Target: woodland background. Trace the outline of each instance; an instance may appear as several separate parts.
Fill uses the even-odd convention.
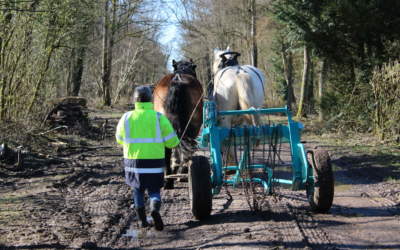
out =
[[[289,105],[299,119],[309,118],[321,122],[323,128],[338,131],[371,132],[381,140],[400,142],[400,31],[400,1],[394,0],[160,0],[0,0],[0,122],[5,123],[27,123],[31,126],[39,125],[48,111],[50,99],[67,96],[81,96],[87,98],[90,104],[98,108],[128,103],[135,85],[156,83],[167,72],[171,59],[171,47],[165,47],[159,41],[161,32],[167,23],[176,22],[181,32],[180,43],[182,58],[192,58],[197,65],[197,74],[200,81],[206,86],[212,78],[211,70],[213,49],[230,47],[243,55],[239,58],[241,64],[252,64],[260,68],[267,76],[267,107]],[[160,14],[166,10],[170,13],[170,17]]]

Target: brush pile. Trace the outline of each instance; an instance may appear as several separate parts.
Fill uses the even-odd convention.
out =
[[[85,98],[77,97],[66,97],[51,101],[51,108],[44,121],[49,125],[54,128],[59,127],[63,127],[67,129],[73,129],[86,130],[90,128],[89,123],[87,105],[86,107],[87,102]]]

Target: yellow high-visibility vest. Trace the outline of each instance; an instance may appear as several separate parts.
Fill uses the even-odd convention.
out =
[[[116,135],[116,141],[123,146],[123,154],[125,159],[161,159],[165,158],[165,147],[170,148],[176,147],[179,143],[179,140],[169,120],[163,115],[153,110],[153,104],[149,102],[135,102],[135,110],[125,113],[119,121],[117,126]]]

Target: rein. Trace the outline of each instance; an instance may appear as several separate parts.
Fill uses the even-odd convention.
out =
[[[203,91],[203,92],[199,99],[198,100],[196,105],[192,112],[188,121],[182,134],[181,138],[178,138],[181,140],[185,134],[190,123],[193,117],[195,112],[197,109],[200,102],[203,98],[205,94],[206,91]],[[212,78],[207,84],[205,87],[207,89],[210,84],[211,83],[213,82]]]

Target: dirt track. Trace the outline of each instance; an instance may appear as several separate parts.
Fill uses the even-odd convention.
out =
[[[124,183],[120,150],[114,142],[113,135],[116,119],[110,119],[106,140],[87,140],[79,146],[67,146],[58,151],[57,155],[43,156],[36,156],[26,160],[24,169],[18,170],[10,166],[0,168],[0,249],[50,249],[61,248],[126,249],[285,249],[305,248],[320,249],[400,249],[400,195],[399,172],[400,150],[396,149],[378,157],[350,152],[348,148],[321,143],[317,137],[313,137],[309,144],[313,145],[317,144],[330,150],[335,168],[336,186],[334,204],[329,214],[313,214],[309,210],[304,191],[294,192],[279,187],[276,196],[269,197],[263,211],[256,213],[250,212],[242,189],[228,189],[233,198],[224,190],[213,199],[213,209],[211,218],[204,222],[195,221],[190,212],[186,183],[179,183],[174,190],[164,190],[162,214],[167,228],[162,232],[138,230],[137,220],[130,206],[130,190]],[[138,236],[122,236],[128,232],[138,233]],[[101,123],[104,115],[94,121]]]

